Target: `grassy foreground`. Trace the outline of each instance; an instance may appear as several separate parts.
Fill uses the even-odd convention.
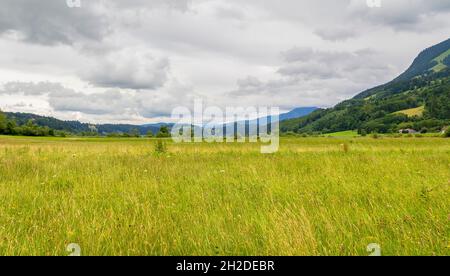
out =
[[[69,243],[79,243],[83,255],[368,255],[366,248],[369,243],[380,243],[383,255],[450,255],[450,139],[434,138],[290,138],[282,139],[280,152],[270,155],[262,155],[258,144],[169,144],[166,154],[154,154],[154,140],[138,139],[89,139],[27,138],[0,137],[0,255],[68,255],[66,248]]]

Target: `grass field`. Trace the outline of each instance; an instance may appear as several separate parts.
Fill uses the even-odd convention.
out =
[[[420,106],[420,107],[408,109],[396,112],[393,114],[404,114],[408,116],[409,117],[418,116],[422,116],[425,110],[425,108],[424,106]]]
[[[441,71],[447,67],[444,63],[445,58],[449,56],[450,54],[450,49],[449,49],[433,60],[434,61],[438,62],[437,63],[432,69],[433,71],[437,72]]]
[[[153,149],[156,140],[138,139],[13,138],[0,136],[0,255],[68,255],[66,248],[69,243],[79,243],[83,255],[368,255],[366,248],[369,243],[380,244],[383,255],[450,255],[450,139],[434,138],[282,138],[280,152],[270,155],[260,154],[260,144],[173,144],[167,141],[168,153],[158,154]]]
[[[351,131],[346,131],[338,132],[327,134],[324,136],[331,137],[350,137],[354,138],[355,137],[360,136],[357,131],[353,131],[349,130]]]

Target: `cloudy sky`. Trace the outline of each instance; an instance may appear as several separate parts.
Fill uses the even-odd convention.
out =
[[[366,0],[113,0],[81,0],[81,7],[69,7],[66,0],[0,0],[0,109],[8,111],[30,112],[65,119],[97,123],[139,123],[167,121],[173,108],[181,105],[190,107],[194,99],[203,99],[207,105],[225,106],[277,106],[284,110],[305,106],[329,107],[366,89],[390,80],[406,69],[420,51],[450,37],[450,0],[381,0],[381,7],[369,7]]]

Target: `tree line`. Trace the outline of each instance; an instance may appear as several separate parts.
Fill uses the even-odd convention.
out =
[[[102,133],[95,129],[80,131],[77,128],[75,131],[63,130],[57,130],[47,126],[38,125],[34,118],[29,118],[25,121],[22,115],[17,121],[14,117],[9,119],[0,109],[0,135],[27,136],[33,136],[37,137],[42,136],[57,136],[62,137],[71,136],[98,137],[102,136],[113,137],[142,137],[140,130],[137,128],[132,128],[131,130],[124,132],[111,132],[106,134]],[[148,130],[145,136],[151,138],[151,137],[162,138],[170,138],[170,130],[168,126],[161,126],[158,132],[155,134],[150,130]],[[57,120],[53,120],[52,123],[59,121]],[[50,120],[53,118],[47,118]]]
[[[24,124],[18,124],[14,119],[8,119],[4,113],[0,111],[0,134],[7,135],[35,136],[54,136],[58,135],[62,136],[63,133],[58,132],[53,129],[46,126],[39,126],[33,122],[33,120],[29,120]]]

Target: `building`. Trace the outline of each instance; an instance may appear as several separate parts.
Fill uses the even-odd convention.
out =
[[[419,132],[413,129],[400,129],[399,132],[401,134],[416,134]]]

